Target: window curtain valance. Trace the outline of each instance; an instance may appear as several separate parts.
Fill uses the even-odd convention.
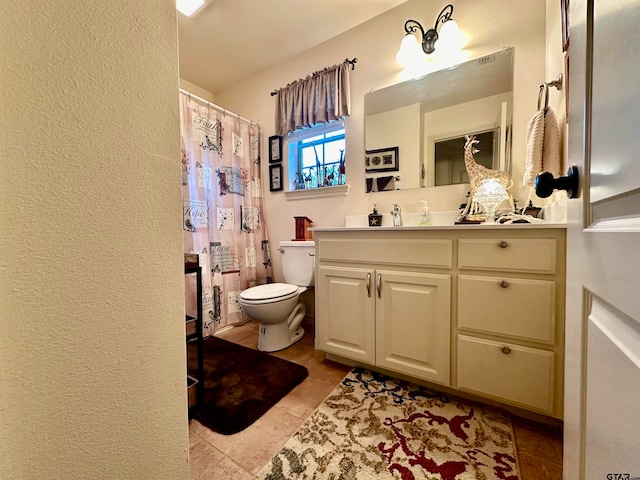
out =
[[[291,83],[273,93],[277,95],[275,119],[275,129],[277,135],[285,135],[298,129],[339,119],[350,114],[350,94],[349,71],[358,59],[350,60],[346,59],[343,63],[323,69],[305,78]]]

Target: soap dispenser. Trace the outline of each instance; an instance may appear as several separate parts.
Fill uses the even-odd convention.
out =
[[[376,204],[374,204],[373,212],[368,215],[368,220],[370,228],[371,227],[377,227],[381,226],[382,220],[382,214],[378,213],[376,206]]]
[[[424,200],[421,201],[422,206],[420,212],[420,221],[419,225],[422,226],[427,226],[431,225],[430,217],[430,213],[428,205],[428,202]]]

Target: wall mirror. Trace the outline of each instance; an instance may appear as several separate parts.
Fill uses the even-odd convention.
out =
[[[474,134],[481,142],[476,146],[480,151],[475,157],[476,161],[490,168],[504,170],[510,173],[514,49],[506,48],[501,51],[468,61],[453,67],[430,73],[418,79],[407,81],[365,94],[365,175],[367,192],[439,186],[468,182],[463,153],[465,135]],[[375,168],[386,159],[393,168]],[[380,156],[380,152],[394,152],[392,157]]]

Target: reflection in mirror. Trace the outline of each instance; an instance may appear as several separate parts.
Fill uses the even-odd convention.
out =
[[[468,183],[469,179],[464,160],[464,149],[466,138],[464,136],[440,140],[435,142],[435,163],[434,186],[448,185],[460,183]],[[480,144],[484,146],[482,149],[478,148],[479,152],[473,156],[477,163],[491,169],[496,169],[494,159],[494,152],[495,132],[491,130],[487,132],[470,133],[475,135]]]
[[[467,183],[468,177],[463,163],[465,135],[476,135],[480,141],[476,161],[490,168],[510,172],[510,140],[513,97],[513,47],[446,69],[365,94],[365,147],[367,151],[397,148],[397,172],[377,172],[368,168],[366,172],[367,191],[392,190]]]

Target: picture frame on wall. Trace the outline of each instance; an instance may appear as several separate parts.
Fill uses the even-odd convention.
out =
[[[269,137],[269,163],[277,163],[282,162],[282,137],[275,135]]]
[[[366,172],[374,172],[397,171],[399,170],[399,147],[390,147],[381,149],[369,150],[365,150],[365,168]]]
[[[282,178],[282,164],[276,165],[269,165],[269,179],[270,191],[280,191],[283,189]]]
[[[562,48],[563,52],[567,52],[569,48],[569,8],[570,0],[560,0],[561,6],[561,12],[562,34]]]

